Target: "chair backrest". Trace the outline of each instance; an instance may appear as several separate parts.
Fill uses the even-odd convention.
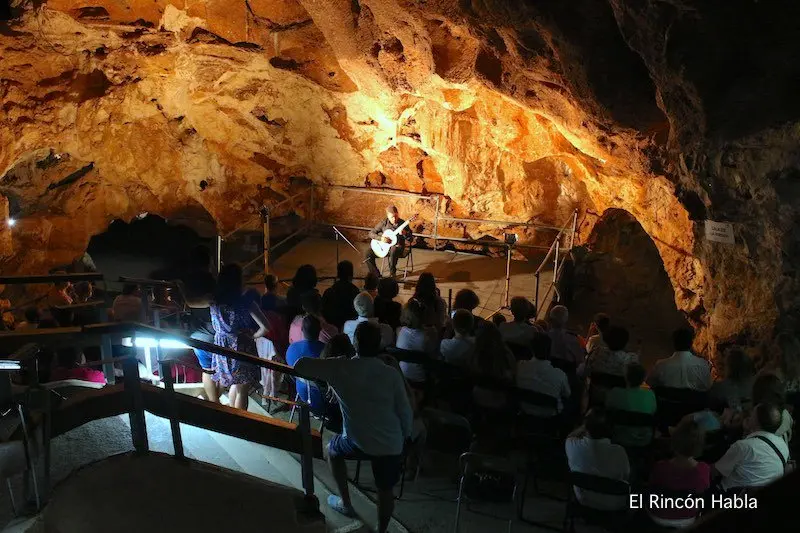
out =
[[[470,422],[464,417],[456,414],[429,408],[423,410],[423,417],[426,422],[427,433],[426,448],[442,453],[459,455],[467,451],[472,443],[472,430]]]
[[[626,387],[625,377],[617,375],[599,372],[592,372],[590,376],[591,385],[610,389],[618,387],[622,388]]]
[[[573,487],[598,493],[614,496],[624,496],[630,494],[630,484],[626,481],[613,479],[601,476],[571,471],[569,474],[570,483]]]
[[[514,502],[516,487],[516,469],[508,460],[499,457],[468,452],[461,455],[459,459],[460,470],[462,475],[463,491],[470,499],[495,503]]]

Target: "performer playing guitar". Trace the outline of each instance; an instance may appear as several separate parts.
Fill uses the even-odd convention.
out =
[[[407,222],[399,218],[398,209],[394,205],[386,208],[386,219],[373,228],[369,235],[373,242],[371,246],[366,249],[364,256],[369,270],[376,275],[381,275],[375,262],[376,257],[384,257],[388,254],[390,273],[392,277],[396,276],[396,267],[399,257],[402,255],[406,239],[412,239],[412,232]],[[386,254],[386,246],[394,242],[392,236],[398,229],[400,230],[396,235],[396,244],[390,246]]]

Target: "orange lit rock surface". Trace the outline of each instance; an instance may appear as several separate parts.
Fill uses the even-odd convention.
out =
[[[792,326],[797,310],[796,212],[793,204],[797,180],[800,105],[795,102],[797,44],[772,37],[795,34],[797,19],[761,3],[735,8],[691,7],[677,1],[592,0],[528,2],[520,0],[12,0],[13,20],[0,24],[0,192],[19,221],[12,233],[0,228],[1,272],[40,272],[82,255],[91,236],[105,230],[111,220],[150,212],[167,216],[204,207],[224,234],[251,217],[262,203],[272,204],[301,190],[306,183],[389,188],[443,196],[439,211],[449,216],[526,221],[561,227],[578,208],[580,238],[585,240],[607,208],[631,212],[655,243],[675,292],[676,304],[702,332],[701,344],[769,340],[776,324]],[[364,225],[386,202],[380,196],[358,197],[359,209],[339,191],[322,189],[317,202],[322,216]],[[702,219],[734,222],[736,246],[705,241]],[[443,224],[440,231],[456,236],[501,235],[498,226]],[[415,201],[404,207],[420,212],[419,228],[432,230],[433,202]],[[548,232],[526,233],[527,239],[547,243]],[[736,28],[734,20],[752,20],[746,29]]]

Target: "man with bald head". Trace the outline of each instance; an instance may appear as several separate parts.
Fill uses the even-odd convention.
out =
[[[782,416],[781,408],[772,403],[759,403],[751,412],[750,416],[744,421],[743,428],[746,436],[732,445],[725,454],[714,466],[714,471],[722,477],[720,484],[723,491],[742,488],[764,486],[783,476],[786,463],[789,458],[789,450],[786,442],[775,434],[781,424]]]

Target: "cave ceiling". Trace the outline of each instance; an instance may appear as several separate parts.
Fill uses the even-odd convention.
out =
[[[129,219],[144,211],[167,215],[204,208],[225,232],[256,215],[257,208],[294,195],[310,183],[383,188],[442,195],[441,212],[450,216],[525,221],[561,226],[577,208],[584,240],[607,208],[630,211],[654,241],[673,286],[678,307],[720,343],[746,330],[761,339],[796,314],[795,206],[798,178],[800,47],[797,7],[756,1],[607,0],[12,0],[12,20],[0,23],[0,207],[22,220],[14,235],[0,228],[2,271],[21,272],[65,263],[84,251],[89,239],[116,218]],[[363,225],[378,207],[353,210],[346,199],[322,188],[320,212]],[[705,218],[735,223],[737,245],[725,248],[702,238]],[[498,228],[450,224],[439,229],[455,236],[485,236]],[[403,208],[420,212],[420,230],[432,229],[432,203],[411,202]],[[528,239],[546,241],[547,234],[529,233]]]

